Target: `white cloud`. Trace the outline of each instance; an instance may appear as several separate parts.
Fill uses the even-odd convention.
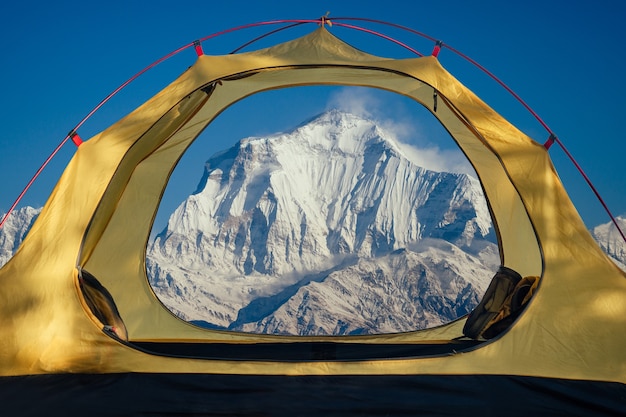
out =
[[[346,87],[337,90],[330,95],[327,104],[327,110],[336,109],[359,116],[369,118],[373,118],[373,112],[376,112],[379,101],[370,89],[360,88],[355,88]]]
[[[337,90],[328,97],[327,109],[337,109],[363,117],[375,120],[380,127],[388,133],[405,156],[417,165],[430,170],[441,172],[465,173],[475,177],[476,175],[470,163],[436,119],[423,110],[418,103],[402,103],[403,98],[396,94],[380,92],[374,89],[366,88],[345,87]],[[448,144],[449,148],[440,147],[439,143]],[[416,108],[408,108],[414,105]]]
[[[437,147],[419,148],[413,145],[397,142],[399,147],[406,157],[417,165],[433,171],[442,172],[464,173],[476,177],[476,173],[467,159],[460,150],[444,149]]]

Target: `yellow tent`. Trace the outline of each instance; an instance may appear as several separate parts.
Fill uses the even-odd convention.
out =
[[[47,414],[180,415],[266,414],[316,415],[334,411],[340,414],[425,412],[471,416],[498,407],[497,415],[548,414],[563,410],[570,414],[626,412],[626,277],[598,248],[570,201],[544,147],[515,128],[448,73],[434,56],[396,60],[366,54],[340,41],[323,26],[303,37],[259,51],[221,56],[203,55],[175,81],[127,116],[80,145],[18,252],[0,271],[0,395],[4,409]],[[490,340],[471,340],[463,336],[464,319],[440,327],[411,333],[352,337],[291,337],[247,334],[201,329],[177,318],[157,300],[146,278],[145,251],[155,214],[170,174],[182,154],[210,122],[232,103],[258,92],[287,87],[322,84],[376,87],[403,95],[428,109],[445,127],[473,165],[482,184],[498,237],[502,264],[526,276],[540,276],[539,286],[524,311],[508,329]]]

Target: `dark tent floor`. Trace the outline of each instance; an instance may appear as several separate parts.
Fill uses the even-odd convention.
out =
[[[625,416],[626,388],[624,384],[508,376],[473,375],[465,376],[422,375],[418,376],[286,376],[124,373],[120,374],[69,374],[0,378],[0,398],[4,415],[11,416],[237,416],[514,416]]]

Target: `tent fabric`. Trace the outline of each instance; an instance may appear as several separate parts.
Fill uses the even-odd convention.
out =
[[[511,376],[533,380],[584,381],[615,385],[623,397],[626,380],[626,339],[622,336],[626,323],[626,277],[596,245],[568,197],[544,147],[514,127],[444,69],[435,57],[396,60],[373,56],[354,49],[321,27],[305,37],[255,52],[222,56],[199,56],[195,64],[155,96],[115,124],[81,144],[26,238],[14,257],[0,271],[0,377],[14,378],[28,375],[103,374],[180,374],[283,376],[448,376]],[[231,104],[257,93],[274,89],[320,84],[376,87],[403,95],[428,109],[441,122],[473,165],[482,184],[498,237],[502,264],[526,276],[542,277],[531,301],[510,328],[490,341],[451,353],[368,360],[277,361],[192,358],[150,354],[133,347],[132,342],[151,343],[298,344],[316,342],[411,345],[443,343],[463,336],[464,319],[434,329],[398,334],[351,337],[289,337],[247,334],[201,329],[177,318],[161,304],[148,284],[145,267],[145,248],[163,190],[179,158],[209,123]],[[103,331],[103,324],[90,310],[81,291],[78,278],[79,270],[89,271],[111,294],[128,331],[129,344]],[[435,111],[433,93],[439,97]]]

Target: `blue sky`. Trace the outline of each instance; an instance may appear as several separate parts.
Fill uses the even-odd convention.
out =
[[[615,215],[626,214],[626,178],[623,167],[626,147],[622,123],[626,106],[626,58],[623,51],[626,41],[626,7],[622,1],[488,1],[408,2],[354,1],[277,2],[113,1],[103,2],[67,1],[45,2],[4,2],[0,7],[0,38],[2,89],[0,104],[0,213],[7,211],[36,170],[68,132],[114,89],[147,65],[184,45],[219,31],[244,24],[277,19],[315,19],[329,11],[331,17],[359,17],[383,20],[407,26],[438,39],[478,61],[518,93],[551,128],[579,162]],[[223,114],[210,129],[213,142],[198,145],[186,161],[190,168],[173,177],[172,208],[181,197],[195,189],[206,158],[240,138],[287,129],[335,104],[347,106],[366,102],[365,111],[397,127],[407,135],[419,129],[435,138],[440,134],[434,126],[407,127],[418,111],[396,98],[372,91],[358,92],[322,88],[269,94],[245,101]],[[192,64],[196,56],[191,48],[155,68],[108,103],[78,131],[85,140],[136,107]],[[440,56],[442,64],[488,103],[532,137],[543,142],[548,136],[539,124],[493,82],[445,49]],[[560,176],[588,227],[609,221],[601,206],[557,146],[550,151]],[[74,150],[71,142],[66,144],[19,205],[42,206]],[[408,51],[338,27],[330,30],[358,47],[383,56],[409,56]],[[203,43],[206,54],[225,54],[266,30],[243,31]],[[402,39],[427,55],[432,49],[432,43],[406,33]],[[286,36],[294,37],[314,29],[312,25]],[[449,141],[442,144],[427,143],[446,153]],[[281,41],[281,34],[257,45]],[[399,32],[376,26],[396,37]]]

